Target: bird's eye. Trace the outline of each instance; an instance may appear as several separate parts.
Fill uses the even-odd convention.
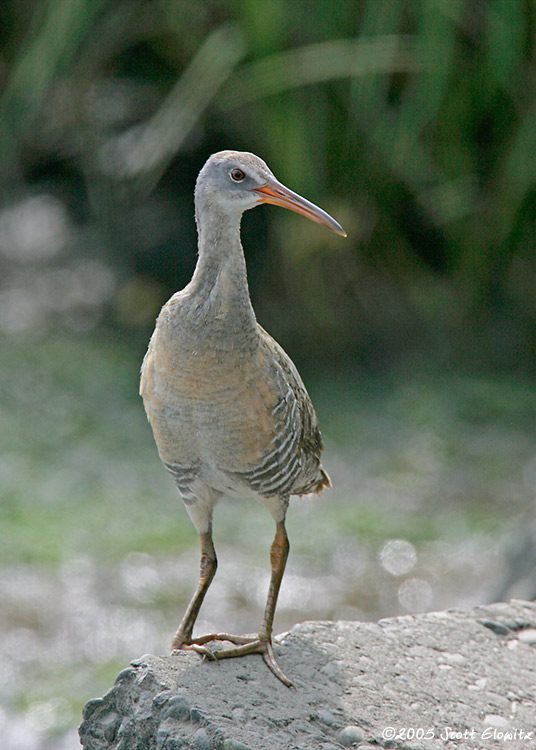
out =
[[[238,182],[242,181],[245,177],[245,173],[240,169],[236,168],[231,171],[231,176],[234,181]]]

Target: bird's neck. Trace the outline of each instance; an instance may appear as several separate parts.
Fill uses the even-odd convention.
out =
[[[240,238],[240,216],[229,217],[212,205],[206,215],[198,206],[196,214],[199,238],[199,256],[189,289],[198,320],[207,330],[213,331],[216,335],[223,334],[227,337],[234,332],[242,336],[257,335],[257,325],[255,315],[250,300],[245,260]]]

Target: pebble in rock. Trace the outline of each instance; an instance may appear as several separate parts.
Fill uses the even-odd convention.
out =
[[[162,714],[162,719],[171,718],[179,720],[188,720],[190,713],[190,706],[184,697],[180,695],[176,695],[168,700]]]
[[[493,632],[498,635],[507,635],[509,632],[509,628],[504,624],[497,622],[489,620],[482,620],[480,623],[489,629]]]
[[[232,709],[232,716],[234,721],[238,723],[244,723],[247,719],[246,710],[242,707],[239,706]]]
[[[484,719],[484,725],[488,726],[501,729],[509,726],[508,720],[503,717],[499,715],[493,714],[487,714]]]
[[[238,741],[227,739],[224,743],[224,750],[252,750],[248,746]]]
[[[332,713],[325,709],[320,709],[318,712],[318,717],[325,725],[329,726],[333,726],[336,722],[336,720]]]
[[[200,729],[195,733],[193,738],[196,750],[211,750],[211,744],[206,732],[204,729]]]
[[[337,737],[337,741],[341,744],[346,747],[351,747],[356,745],[364,739],[364,734],[360,727],[354,725],[350,725],[343,728]]]
[[[531,628],[522,630],[518,633],[518,640],[524,643],[531,645],[536,644],[536,629]]]

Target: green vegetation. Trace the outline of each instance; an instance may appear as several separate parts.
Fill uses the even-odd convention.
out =
[[[292,187],[325,204],[349,230],[346,243],[280,211],[258,211],[244,221],[252,288],[262,321],[295,351],[340,361],[386,362],[417,350],[448,363],[533,369],[536,261],[533,246],[535,162],[535,10],[532,0],[491,0],[484,5],[467,0],[342,0],[310,6],[275,0],[270,3],[166,0],[113,2],[38,0],[32,3],[5,2],[0,10],[5,87],[0,101],[1,173],[8,203],[20,189],[54,194],[66,202],[81,230],[69,247],[72,255],[98,258],[114,270],[117,284],[105,314],[114,325],[140,327],[144,338],[160,301],[190,277],[195,251],[191,195],[196,172],[210,152],[225,147],[245,148],[263,155],[278,175]]]

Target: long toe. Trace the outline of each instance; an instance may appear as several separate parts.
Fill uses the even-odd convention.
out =
[[[272,644],[270,641],[264,641],[265,648],[262,654],[265,663],[276,677],[285,685],[290,688],[294,688],[294,684],[292,682],[283,671],[278,664],[274,656]]]
[[[216,634],[209,634],[192,639],[189,643],[201,645],[214,641],[226,641],[238,645],[248,644],[259,639],[257,635],[236,635],[228,633],[218,633]]]
[[[206,659],[218,661],[229,658],[235,658],[257,653],[261,654],[265,663],[273,674],[286,686],[290,688],[295,686],[279,666],[275,658],[271,641],[254,636],[239,636],[221,633],[204,636],[191,640],[192,642],[182,648],[195,651]],[[234,647],[221,649],[216,651],[210,650],[205,644],[216,640],[234,643]]]
[[[218,652],[210,651],[205,644],[215,641],[226,641],[234,644],[237,646],[243,646],[254,643],[258,643],[259,639],[257,635],[237,635],[226,633],[215,633],[208,634],[194,638],[184,639],[186,638],[176,639],[172,642],[171,654],[175,653],[181,650],[193,650],[202,655],[210,659],[215,660],[218,658],[217,654],[222,652]],[[244,652],[249,654],[249,651]]]
[[[197,643],[193,643],[185,647],[189,650],[193,650],[205,659],[212,661],[218,661],[216,653],[212,651],[206,646],[202,645],[198,645]]]

